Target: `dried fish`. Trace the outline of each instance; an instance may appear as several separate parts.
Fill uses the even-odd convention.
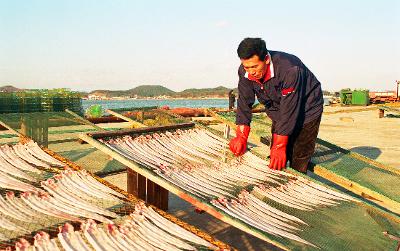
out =
[[[7,145],[3,145],[1,146],[0,147],[0,156],[11,164],[20,169],[26,171],[28,171],[36,173],[40,173],[42,172],[38,169],[32,166],[15,154],[12,148]]]
[[[50,168],[51,167],[47,164],[41,161],[33,156],[28,152],[27,151],[24,145],[18,144],[16,146],[15,144],[12,148],[17,156],[29,163],[34,164],[32,165],[48,168]]]
[[[47,162],[49,165],[54,166],[63,167],[66,165],[65,164],[58,160],[52,157],[45,152],[40,148],[37,143],[33,141],[28,141],[30,142],[25,143],[26,150],[33,156],[40,160]]]
[[[314,210],[318,208],[338,205],[342,200],[352,200],[352,198],[319,185],[301,177],[281,171],[272,170],[266,167],[270,164],[247,151],[241,158],[235,158],[225,163],[223,159],[227,151],[227,141],[216,136],[206,130],[200,129],[189,129],[172,132],[158,133],[136,137],[126,136],[102,142],[115,151],[151,170],[173,184],[199,198],[208,201],[213,205],[233,217],[238,218],[251,225],[265,232],[298,241],[305,244],[313,246],[313,244],[297,236],[295,232],[303,231],[301,227],[308,226],[303,220],[283,212],[267,204],[262,198],[269,199],[286,206],[300,210]]]

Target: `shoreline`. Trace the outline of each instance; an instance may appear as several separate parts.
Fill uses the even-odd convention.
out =
[[[228,97],[213,97],[195,98],[191,97],[185,98],[174,98],[170,97],[172,98],[120,98],[112,99],[114,98],[106,99],[92,99],[82,98],[82,100],[91,101],[119,101],[136,100],[177,100],[217,100],[221,100],[228,99]]]

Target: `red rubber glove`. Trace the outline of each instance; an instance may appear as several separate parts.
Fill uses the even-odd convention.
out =
[[[270,163],[269,168],[276,170],[280,170],[285,168],[286,166],[286,159],[287,161],[286,153],[286,149],[288,142],[288,138],[290,137],[283,135],[273,134],[273,139],[271,148],[270,153]]]
[[[236,129],[236,137],[231,140],[229,144],[230,149],[234,155],[239,156],[245,153],[245,152],[247,148],[247,140],[249,135],[250,129],[250,127],[246,125],[238,125]]]

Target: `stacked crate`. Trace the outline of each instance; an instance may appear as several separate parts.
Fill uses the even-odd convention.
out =
[[[9,93],[7,92],[0,92],[0,113],[21,113],[40,112],[63,111],[66,109],[69,109],[75,112],[82,114],[82,103],[81,96],[79,93],[71,91],[67,89],[62,88],[60,89],[54,89],[32,90],[21,91]]]

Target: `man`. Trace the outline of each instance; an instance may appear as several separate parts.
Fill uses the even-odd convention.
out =
[[[232,110],[234,108],[235,104],[236,97],[234,93],[233,94],[234,90],[230,90],[228,93],[229,106],[229,110]]]
[[[296,56],[282,52],[267,50],[264,39],[256,38],[246,38],[239,45],[237,51],[241,64],[238,71],[239,77],[238,89],[239,93],[236,122],[237,126],[236,137],[231,140],[229,144],[231,151],[237,156],[245,154],[252,116],[251,109],[257,95],[259,102],[265,105],[267,114],[272,119],[272,136],[269,168],[279,170],[285,168],[288,159],[291,167],[301,172],[306,173],[308,165],[314,150],[323,108],[323,96],[320,83],[313,74]]]

